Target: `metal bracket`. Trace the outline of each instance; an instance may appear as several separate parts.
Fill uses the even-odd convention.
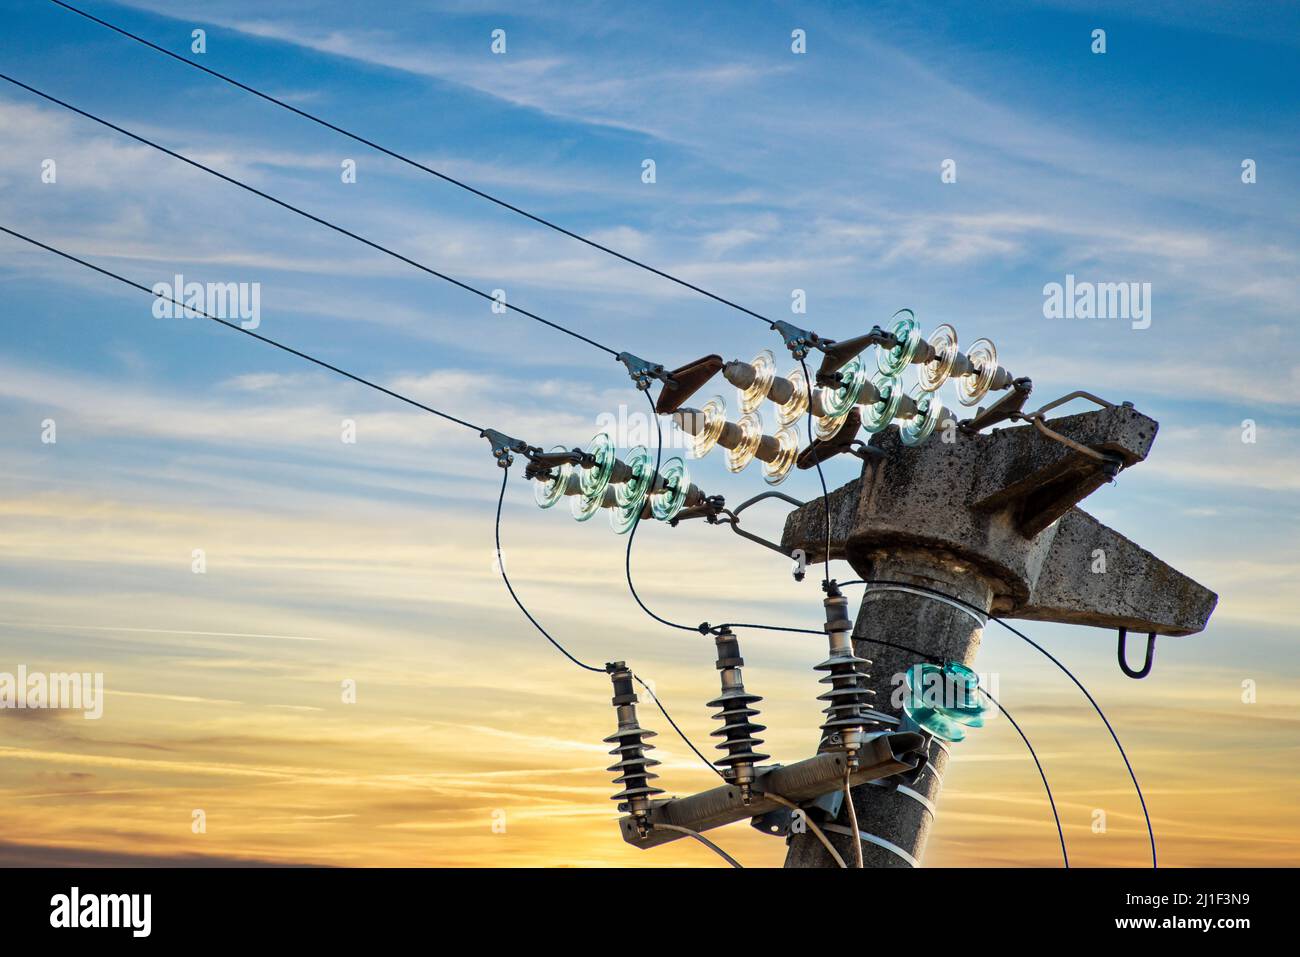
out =
[[[573,465],[590,468],[596,464],[593,456],[581,449],[576,448],[568,451],[544,452],[537,450],[523,453],[530,459],[524,474],[527,479],[540,479],[550,475],[553,469],[565,465]]]
[[[825,356],[816,375],[818,384],[840,384],[835,374],[842,365],[871,345],[878,345],[891,348],[899,343],[893,334],[875,326],[865,335],[842,341],[824,338],[812,331],[801,328],[783,320],[771,322],[771,328],[781,335],[787,348],[795,359],[803,361],[812,349],[820,350]]]
[[[823,340],[816,346],[825,354],[816,376],[818,384],[835,387],[839,387],[842,383],[837,373],[844,364],[873,344],[885,348],[892,348],[899,344],[893,333],[883,330],[878,326],[873,326],[869,333],[843,341]]]
[[[712,496],[699,505],[684,509],[670,521],[670,525],[675,527],[680,521],[703,517],[708,524],[717,525],[722,524],[729,525],[735,534],[789,558],[793,558],[793,549],[787,549],[739,527],[741,512],[758,502],[771,498],[778,498],[796,507],[803,507],[805,503],[781,492],[773,490],[759,494],[747,500],[733,510],[725,509],[725,500],[720,496]]]
[[[849,413],[840,429],[831,438],[815,440],[798,455],[795,465],[802,470],[809,469],[831,457],[846,452],[855,456],[866,462],[879,462],[886,456],[881,450],[856,437],[861,427],[861,415],[856,405]]]
[[[751,800],[747,803],[742,799],[739,788],[729,783],[698,794],[676,798],[651,800],[647,831],[643,833],[631,815],[620,818],[619,825],[625,841],[643,849],[678,840],[681,833],[655,825],[667,824],[702,832],[734,822],[763,816],[781,805],[767,797],[768,793],[781,795],[785,800],[802,806],[822,796],[842,791],[846,770],[850,771],[850,785],[856,785],[896,775],[913,767],[924,744],[924,736],[907,732],[885,731],[866,736],[860,767],[849,769],[842,753],[826,752],[788,766],[760,767]]]
[[[1148,633],[1146,652],[1144,664],[1140,670],[1134,670],[1129,667],[1126,658],[1126,650],[1127,628],[1121,626],[1118,630],[1118,660],[1121,669],[1126,676],[1135,679],[1142,679],[1149,675],[1153,666],[1156,632]]]
[[[1013,421],[1030,421],[1040,434],[1101,463],[1102,470],[1108,479],[1113,480],[1124,467],[1123,459],[1113,454],[1103,453],[1075,441],[1055,431],[1046,425],[1045,420],[1046,413],[1077,398],[1084,398],[1104,409],[1116,408],[1115,404],[1083,390],[1078,390],[1048,403],[1034,412],[1024,413],[1013,411],[1003,417]],[[1121,407],[1133,408],[1132,402],[1120,402]]]
[[[773,836],[788,837],[791,832],[794,812],[789,808],[779,806],[763,814],[751,818],[750,825],[761,833]]]
[[[978,410],[975,416],[960,423],[959,428],[968,434],[976,433],[985,428],[1003,421],[1008,420],[1021,411],[1025,402],[1032,391],[1032,382],[1027,376],[1013,380],[1011,387],[1011,391],[988,408]]]
[[[683,508],[669,523],[671,527],[675,527],[680,521],[698,518],[702,518],[709,524],[720,524],[718,516],[723,513],[730,515],[725,508],[725,498],[721,496],[709,496],[697,505]]]
[[[771,328],[781,335],[787,348],[795,359],[800,360],[804,359],[812,348],[820,348],[819,344],[823,341],[815,332],[803,329],[783,320],[779,320],[771,322]]]
[[[747,508],[761,501],[771,498],[780,499],[797,508],[802,507],[805,503],[781,492],[773,490],[759,494],[747,500],[728,513],[731,517],[730,525],[733,532],[742,537],[785,556],[793,559],[793,549],[788,549],[744,530],[739,527],[739,515]]]
[[[509,468],[513,463],[514,459],[512,453],[517,453],[528,457],[541,452],[540,448],[531,447],[523,441],[512,437],[493,429],[485,429],[479,435],[489,441],[492,447],[492,454],[501,468]]]
[[[672,384],[674,380],[661,364],[651,363],[628,352],[621,352],[615,358],[624,364],[638,389],[642,391],[648,390],[655,379],[660,380],[667,384]]]

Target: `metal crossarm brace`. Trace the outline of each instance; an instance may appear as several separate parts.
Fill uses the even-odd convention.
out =
[[[650,848],[680,839],[684,835],[653,825],[670,824],[700,832],[767,813],[785,806],[765,796],[774,793],[794,803],[805,803],[844,786],[846,759],[842,752],[827,752],[791,765],[758,768],[750,803],[743,802],[739,787],[728,784],[687,797],[651,801],[648,832],[642,837],[632,816],[623,816],[619,823],[625,841],[639,848]],[[859,769],[849,778],[852,784],[863,784],[913,770],[918,764],[920,750],[925,747],[926,736],[913,732],[881,732],[864,737]]]

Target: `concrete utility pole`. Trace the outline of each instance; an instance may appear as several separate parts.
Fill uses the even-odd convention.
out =
[[[1140,657],[1147,633],[1187,635],[1204,629],[1218,597],[1075,506],[1108,480],[1096,459],[1022,425],[984,435],[955,432],[955,443],[937,438],[918,446],[904,446],[894,427],[876,436],[871,445],[881,454],[865,464],[860,478],[830,494],[831,558],[847,560],[859,577],[913,583],[942,591],[1002,617],[1128,629],[1136,635],[1134,654]],[[911,654],[864,639],[891,641],[973,667],[982,634],[982,621],[967,610],[919,593],[867,586],[854,631],[855,653],[870,660],[876,709],[901,717],[891,698],[898,678],[917,662]],[[922,859],[949,754],[937,739],[930,745],[928,766],[912,786],[895,789],[865,783],[852,789],[866,867],[916,867]],[[1145,459],[1159,424],[1126,405],[1052,420],[1050,428],[1081,446],[1120,457],[1126,469]],[[788,516],[782,545],[805,550],[810,569],[826,552],[826,505],[819,497]],[[786,867],[837,867],[833,859],[811,833],[792,834]],[[852,839],[845,807],[826,833],[846,860],[851,860]]]

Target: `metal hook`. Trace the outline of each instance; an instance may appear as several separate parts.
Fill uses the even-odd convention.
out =
[[[1118,659],[1120,667],[1124,674],[1133,679],[1142,679],[1150,674],[1153,664],[1156,633],[1152,632],[1148,634],[1145,660],[1141,670],[1135,671],[1128,666],[1126,659],[1126,648],[1127,628],[1121,626],[1118,630]]]

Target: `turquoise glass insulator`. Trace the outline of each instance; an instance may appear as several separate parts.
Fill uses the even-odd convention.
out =
[[[978,678],[969,668],[956,662],[948,662],[941,666],[930,663],[918,663],[906,672],[907,693],[903,705],[904,712],[920,727],[945,741],[956,742],[965,739],[967,728],[983,727],[987,707],[980,701]]]

